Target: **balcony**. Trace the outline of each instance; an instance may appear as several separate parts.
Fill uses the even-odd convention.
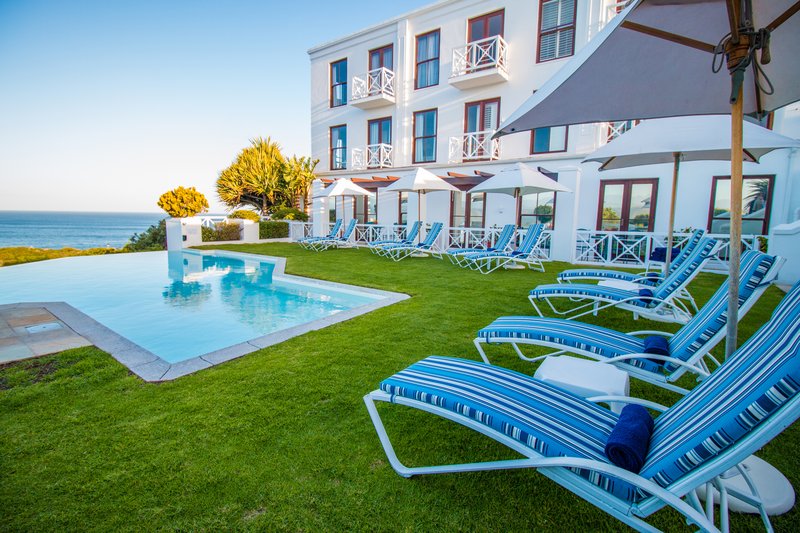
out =
[[[351,104],[361,109],[370,109],[395,104],[394,77],[394,72],[384,67],[370,71],[362,76],[354,76],[352,82],[352,91]]]
[[[507,62],[507,44],[501,36],[495,36],[473,42],[453,50],[452,72],[448,82],[453,86],[462,90],[504,82],[508,81]]]
[[[486,130],[486,131],[466,133],[462,136],[450,138],[449,147],[449,164],[473,161],[488,161],[495,160],[500,158],[500,140],[490,138],[495,132],[495,130]]]
[[[366,150],[356,149],[352,151],[353,170],[391,168],[393,165],[393,148],[391,144],[381,144],[366,145]]]

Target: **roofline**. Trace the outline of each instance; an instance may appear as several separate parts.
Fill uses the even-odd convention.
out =
[[[416,9],[382,22],[354,32],[342,37],[322,43],[307,50],[307,55],[312,55],[332,46],[340,43],[372,32],[376,30],[391,26],[405,19],[420,15],[425,13],[447,5],[463,1],[464,0],[440,0],[433,3]]]

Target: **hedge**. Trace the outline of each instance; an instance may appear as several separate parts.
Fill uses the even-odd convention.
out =
[[[289,237],[289,223],[282,221],[263,221],[259,223],[259,238],[264,239],[285,238]]]

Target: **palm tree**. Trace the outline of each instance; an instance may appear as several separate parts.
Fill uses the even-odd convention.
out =
[[[313,171],[319,162],[318,158],[313,160],[309,157],[298,157],[294,155],[287,161],[287,169],[285,177],[288,188],[296,207],[299,209],[299,202],[302,197],[304,210],[308,215],[309,207],[308,195],[310,191],[311,183],[317,178]]]
[[[765,207],[769,191],[769,179],[759,179],[757,180],[748,180],[748,186],[751,186],[752,193],[745,198],[746,204],[745,209],[744,207],[745,214],[753,213]]]
[[[259,210],[265,216],[270,207],[284,203],[287,199],[285,177],[287,166],[279,144],[268,139],[258,138],[251,140],[251,146],[243,149],[231,166],[221,172],[217,182],[217,192],[220,200],[230,207],[251,206]]]

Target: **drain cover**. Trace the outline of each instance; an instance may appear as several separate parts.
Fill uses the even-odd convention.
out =
[[[25,327],[26,331],[31,334],[61,329],[62,325],[57,322],[50,322],[52,323],[47,323],[30,326]]]

